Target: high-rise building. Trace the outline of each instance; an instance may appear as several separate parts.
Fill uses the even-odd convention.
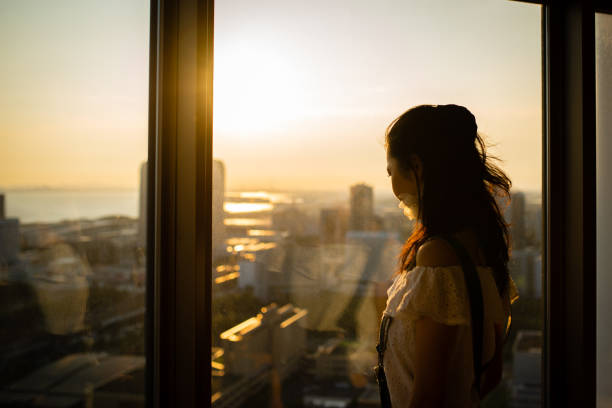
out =
[[[276,208],[271,215],[273,228],[278,231],[282,231],[294,236],[308,235],[309,231],[313,226],[313,222],[307,214],[295,206],[293,205],[280,209]]]
[[[367,230],[370,225],[373,218],[373,188],[363,183],[354,185],[350,187],[350,214],[349,229],[359,231]]]
[[[225,187],[225,167],[222,161],[218,160],[213,160],[213,192],[212,201],[213,207],[212,211],[213,249],[213,257],[218,257],[225,254],[225,247],[224,240],[225,236],[224,219],[224,211],[223,207],[224,203]],[[147,182],[148,166],[147,162],[143,162],[140,167],[139,206],[138,238],[144,248],[146,246],[147,204]]]
[[[526,236],[525,213],[525,195],[521,192],[512,193],[511,200],[511,232],[514,249],[519,249],[525,247],[527,243]]]
[[[226,254],[224,217],[225,218],[224,206],[225,196],[225,168],[224,163],[220,160],[213,160],[212,201],[212,234],[213,240],[212,245],[213,259],[221,257]]]
[[[346,234],[348,227],[348,215],[345,209],[341,208],[324,208],[320,210],[320,220],[319,224],[320,238],[322,244],[327,244],[344,243]]]
[[[5,196],[0,193],[0,265],[14,263],[17,259],[19,248],[19,220],[15,218],[7,219],[5,216]]]
[[[531,247],[525,247],[518,249],[514,249],[508,265],[510,274],[513,278],[522,297],[527,298],[537,298],[541,297],[542,278],[541,273],[541,258],[539,249]]]
[[[140,242],[143,248],[146,247],[146,240],[147,210],[147,193],[148,165],[146,161],[141,164],[140,169],[139,201],[139,210],[138,233],[139,242]]]

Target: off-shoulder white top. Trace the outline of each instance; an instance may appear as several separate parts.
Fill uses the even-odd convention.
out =
[[[460,326],[458,340],[452,353],[447,389],[439,391],[445,394],[445,407],[459,407],[464,408],[477,406],[479,401],[477,392],[473,386],[474,378],[469,298],[461,266],[418,266],[397,276],[387,291],[388,297],[385,312],[394,318],[389,328],[387,346],[384,355],[384,367],[393,407],[404,407],[408,405],[414,378],[415,330],[415,321],[421,317],[426,316],[440,323]],[[495,335],[493,323],[501,323],[503,327],[507,327],[511,304],[518,298],[516,286],[511,278],[503,297],[498,294],[491,267],[477,266],[483,294],[484,317],[483,328],[483,352],[482,361],[484,365],[493,358],[495,349]]]

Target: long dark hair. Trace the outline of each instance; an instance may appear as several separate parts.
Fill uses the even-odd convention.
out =
[[[400,171],[407,175],[415,171],[411,156],[416,155],[422,162],[422,186],[417,179],[419,215],[413,232],[404,245],[400,255],[400,268],[395,275],[416,266],[416,254],[421,244],[434,235],[451,234],[470,227],[475,231],[486,258],[487,265],[492,267],[499,294],[504,292],[509,281],[508,265],[510,241],[509,230],[498,204],[498,199],[510,199],[511,181],[502,170],[490,162],[498,158],[487,156],[485,144],[478,132],[474,115],[464,107],[456,105],[419,105],[408,110],[390,124],[386,132],[385,145],[388,155],[398,161]]]

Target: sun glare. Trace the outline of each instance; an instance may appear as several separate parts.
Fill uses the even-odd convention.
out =
[[[214,125],[216,130],[248,133],[252,132],[277,130],[300,115],[304,108],[306,97],[305,87],[299,71],[288,58],[278,51],[267,49],[259,49],[246,46],[242,47],[224,47],[215,55],[214,82]]]

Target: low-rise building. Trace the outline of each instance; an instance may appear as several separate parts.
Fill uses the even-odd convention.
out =
[[[289,304],[280,307],[273,303],[260,309],[260,313],[221,333],[222,352],[217,348],[216,354],[222,357],[222,361],[216,361],[214,384],[213,407],[236,407],[243,403],[248,397],[262,388],[273,378],[280,382],[300,367],[300,363],[306,351],[306,335],[303,323],[308,311]]]

